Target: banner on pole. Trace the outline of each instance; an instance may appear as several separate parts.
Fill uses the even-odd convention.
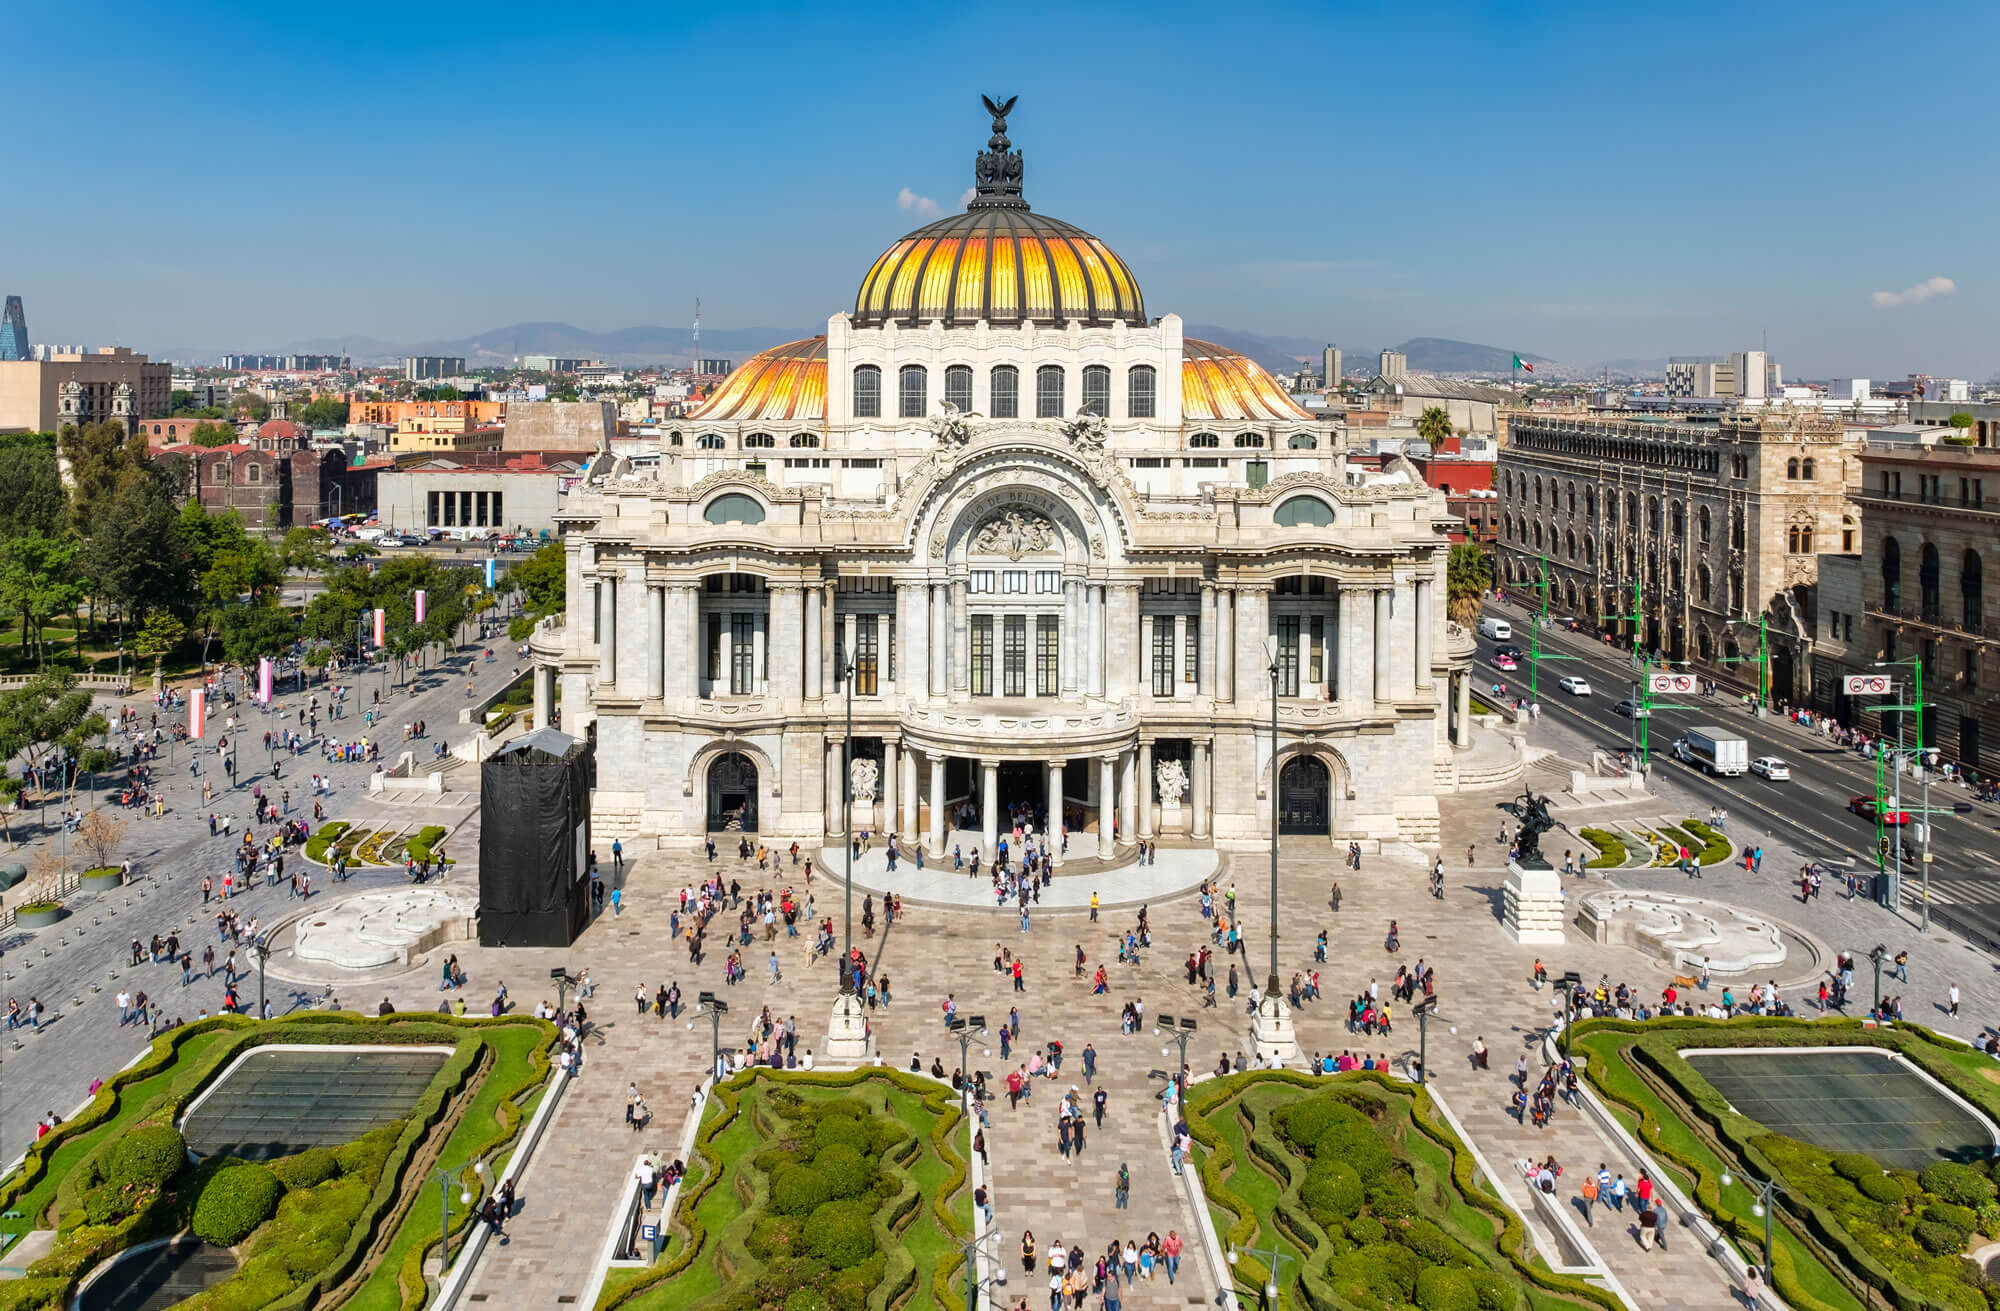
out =
[[[425,622],[427,611],[427,593],[425,589],[416,589],[414,593],[414,608],[415,622],[420,625]]]
[[[496,575],[496,560],[490,557],[484,561],[484,585],[490,591],[495,587]]]
[[[1695,675],[1680,673],[1656,673],[1649,676],[1649,690],[1655,694],[1691,694],[1696,691],[1697,680]]]
[[[259,661],[257,699],[267,705],[271,702],[273,694],[273,667],[270,657],[261,657]]]
[[[205,736],[206,700],[207,694],[205,690],[194,690],[189,693],[188,712],[188,732],[191,740],[200,740]]]
[[[380,648],[386,646],[386,609],[376,608],[374,612],[374,624],[373,639],[375,647]]]
[[[1844,690],[1849,695],[1878,696],[1891,694],[1893,687],[1893,679],[1886,675],[1859,674],[1846,676],[1844,680]]]

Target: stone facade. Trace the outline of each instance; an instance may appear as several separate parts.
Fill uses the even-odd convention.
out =
[[[1858,550],[1859,522],[1848,496],[1855,451],[1838,422],[1813,412],[1761,411],[1726,414],[1714,420],[1517,416],[1499,462],[1501,584],[1518,589],[1536,587],[1546,567],[1551,610],[1599,623],[1629,641],[1637,614],[1644,646],[1718,679],[1747,687],[1757,686],[1758,617],[1764,617],[1770,645],[1772,696],[1805,702],[1810,696],[1818,553]]]

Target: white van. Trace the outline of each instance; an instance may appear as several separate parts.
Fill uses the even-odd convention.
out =
[[[1494,617],[1482,617],[1478,626],[1479,635],[1488,639],[1505,640],[1512,638],[1511,627],[1508,621]]]

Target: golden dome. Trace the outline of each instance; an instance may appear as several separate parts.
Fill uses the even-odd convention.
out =
[[[1312,421],[1314,416],[1296,403],[1280,383],[1251,359],[1203,339],[1183,338],[1182,396],[1183,416],[1189,422],[1212,421],[1285,422]]]
[[[821,335],[761,351],[731,373],[719,388],[688,416],[689,421],[784,421],[823,420],[826,410],[826,337]]]
[[[1100,239],[1063,221],[1032,213],[1021,195],[1022,158],[1005,136],[1005,120],[1015,101],[983,101],[993,117],[993,135],[978,160],[975,194],[965,213],[936,221],[901,238],[875,261],[857,293],[854,323],[870,327],[890,321],[912,326],[941,320],[948,326],[968,326],[983,320],[996,325],[1081,323],[1087,326],[1147,322],[1140,290],[1126,263]]]

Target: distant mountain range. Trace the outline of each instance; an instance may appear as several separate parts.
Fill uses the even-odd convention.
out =
[[[468,337],[400,343],[369,337],[322,337],[286,343],[277,353],[298,354],[346,353],[358,364],[389,364],[411,355],[463,356],[469,368],[507,366],[523,355],[536,354],[595,359],[611,364],[687,365],[694,358],[689,328],[645,325],[598,333],[561,322],[526,322],[498,328]],[[1410,370],[1433,373],[1475,373],[1498,377],[1510,373],[1513,350],[1443,338],[1417,337],[1390,348],[1405,354]],[[1249,356],[1273,371],[1291,371],[1302,364],[1317,368],[1324,341],[1300,336],[1266,335],[1216,325],[1188,324],[1184,332]],[[701,355],[742,361],[759,350],[814,334],[810,330],[769,328],[710,328],[703,332]],[[1375,373],[1381,347],[1336,343],[1343,348],[1346,375],[1368,377]],[[217,363],[222,351],[178,347],[157,354],[188,364]],[[1572,373],[1547,357],[1522,351],[1520,356],[1544,375]]]

